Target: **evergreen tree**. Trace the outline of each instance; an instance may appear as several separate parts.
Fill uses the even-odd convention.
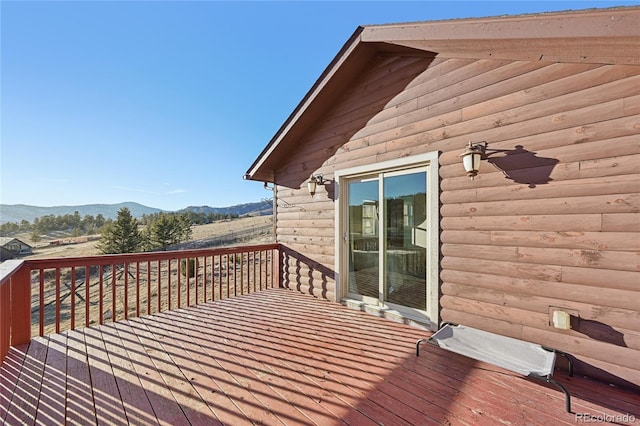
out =
[[[123,206],[118,212],[116,221],[106,223],[101,232],[101,239],[97,246],[100,251],[105,254],[111,254],[132,253],[140,251],[143,247],[143,238],[142,234],[139,230],[137,220],[133,218],[129,209]]]
[[[38,232],[34,230],[31,235],[31,237],[30,237],[33,242],[36,243],[40,242],[42,238]]]
[[[144,234],[149,249],[161,249],[165,250],[170,245],[191,239],[191,225],[187,216],[179,214],[170,214],[162,213],[148,218],[149,221]]]
[[[17,223],[11,222],[7,222],[0,225],[0,235],[3,236],[9,236],[13,234],[18,232],[20,227]]]
[[[31,223],[28,221],[24,219],[22,219],[20,225],[20,231],[23,232],[27,232],[31,231]]]
[[[104,226],[106,221],[103,215],[102,214],[98,214],[95,218],[95,226],[98,230]]]

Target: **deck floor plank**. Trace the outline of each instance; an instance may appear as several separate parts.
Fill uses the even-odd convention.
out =
[[[33,424],[37,412],[44,369],[48,346],[48,338],[33,339],[25,349],[25,355],[18,378],[5,421],[9,424]]]
[[[251,374],[234,360],[230,360],[225,348],[228,344],[227,342],[219,343],[210,327],[196,327],[189,327],[191,337],[197,340],[202,351],[210,357],[217,367],[216,379],[225,394],[230,397],[247,417],[253,422],[259,424],[282,424],[278,417],[254,395],[251,390],[252,383]],[[176,320],[181,319],[186,312],[182,310],[173,315]]]
[[[207,327],[206,341],[202,340],[202,335],[198,339],[202,347],[214,347],[217,352],[225,354],[218,357],[218,362],[224,368],[231,372],[239,386],[242,386],[252,393],[254,398],[270,411],[274,416],[279,417],[280,410],[284,410],[286,416],[291,410],[292,405],[287,401],[277,397],[275,392],[266,382],[266,380],[260,380],[251,369],[247,368],[246,364],[240,359],[247,354],[238,351],[237,347],[233,345],[221,345],[215,342],[222,341],[224,338],[220,336],[219,330],[213,326]],[[181,318],[182,322],[187,324],[187,327],[193,327],[197,323],[188,323],[193,320],[194,315],[199,313],[195,310],[188,310],[184,312],[185,316]],[[292,418],[297,421],[297,416]],[[304,424],[310,424],[307,420]]]
[[[125,348],[126,343],[122,341],[114,325],[110,324],[100,327],[101,334],[104,342],[106,352],[114,374],[119,395],[123,405],[128,422],[132,424],[149,425],[158,424],[157,418],[145,391],[143,390],[142,385]]]
[[[309,338],[313,333],[304,332],[294,323],[284,320],[276,319],[270,323],[272,327],[278,331],[277,344],[281,345],[283,340],[289,339],[291,343],[287,347],[287,355],[296,355],[299,360],[299,366],[306,374],[312,378],[317,385],[325,387],[330,386],[330,392],[337,394],[344,402],[357,401],[361,409],[378,412],[374,415],[377,419],[382,413],[379,406],[368,401],[364,401],[360,398],[368,385],[368,381],[360,381],[353,377],[346,369],[342,367],[340,362],[334,363],[326,363],[325,368],[317,369],[310,369],[310,360],[314,359],[323,361],[335,355],[330,349],[336,345],[327,339],[323,340]],[[253,317],[253,323],[247,324],[250,330],[260,329],[270,324]],[[341,354],[334,358],[339,361],[344,360]],[[394,418],[395,422],[401,423],[401,419]],[[231,306],[231,310],[236,308]]]
[[[97,424],[97,418],[96,414],[88,362],[88,351],[84,334],[80,331],[75,330],[71,330],[65,333],[67,337],[67,359],[66,382],[66,417],[65,422],[72,424]]]
[[[149,353],[157,370],[170,390],[190,424],[214,424],[218,421],[215,415],[191,383],[193,375],[182,371],[184,366],[178,352],[176,345],[171,343],[166,333],[149,330],[148,322],[143,318],[134,318],[130,322],[141,342]]]
[[[189,421],[185,416],[180,406],[174,398],[172,392],[167,386],[157,369],[151,357],[154,356],[153,350],[146,348],[139,339],[136,333],[137,330],[132,326],[130,322],[114,322],[114,327],[125,345],[128,356],[132,364],[133,370],[137,376],[140,382],[141,388],[146,394],[158,420],[161,425],[173,426],[189,425]]]
[[[415,341],[428,332],[284,289],[271,290],[124,321],[32,339],[31,344],[11,349],[0,369],[0,422],[7,424],[86,424],[234,425],[438,425],[486,425],[501,424],[524,425],[575,424],[579,417],[564,411],[564,395],[557,387],[424,344],[419,358],[415,356]],[[577,413],[620,419],[630,416],[640,421],[640,394],[559,371],[554,378],[566,385],[572,396],[572,406]]]
[[[368,337],[360,336],[359,332],[365,327],[358,327],[358,331],[351,331],[347,340],[343,337],[345,333],[340,331],[338,327],[345,327],[344,322],[335,323],[322,313],[322,304],[317,303],[305,307],[304,314],[312,322],[320,322],[316,332],[309,333],[297,327],[294,318],[286,319],[287,314],[277,322],[279,333],[288,325],[291,329],[287,330],[298,347],[303,343],[301,347],[308,352],[315,350],[321,359],[333,359],[340,368],[327,372],[327,376],[351,387],[360,397],[364,394],[370,394],[370,401],[375,402],[375,406],[369,406],[373,419],[387,418],[389,422],[400,425],[403,421],[415,424],[418,419],[424,419],[424,414],[414,407],[404,404],[403,400],[394,398],[391,394],[379,393],[378,390],[386,375],[390,373],[389,363],[379,362],[387,350],[388,343],[384,340],[373,342]],[[389,333],[395,336],[401,334],[402,325],[392,323],[387,323]],[[400,419],[396,414],[400,406],[403,415]],[[298,308],[292,307],[284,312],[290,311],[295,313]],[[391,412],[388,407],[396,407],[395,412]],[[266,324],[256,324],[256,329]],[[360,403],[359,407],[364,409],[364,405]],[[317,306],[321,309],[312,309]]]
[[[296,408],[316,425],[333,424],[339,423],[340,419],[333,410],[329,409],[322,402],[322,397],[317,400],[308,391],[308,386],[305,390],[304,377],[299,369],[293,369],[291,364],[285,365],[279,361],[278,356],[274,356],[278,352],[282,352],[282,346],[272,353],[265,349],[268,341],[272,342],[278,340],[282,343],[282,329],[275,327],[270,328],[257,325],[252,321],[244,324],[242,330],[225,327],[220,329],[220,334],[226,338],[235,340],[235,345],[251,357],[247,361],[250,366],[259,361],[265,366],[265,370],[261,371],[254,367],[259,374],[264,374],[266,380],[270,382],[271,386],[277,387],[279,393],[285,395],[287,400],[295,404]]]
[[[153,321],[163,327],[171,337],[173,341],[167,341],[168,344],[172,343],[181,347],[175,347],[174,351],[182,369],[187,372],[194,387],[207,403],[219,422],[224,424],[244,426],[252,424],[244,414],[224,392],[215,379],[219,368],[211,358],[193,339],[190,334],[185,333],[185,328],[176,325],[173,321],[173,314],[160,313],[144,320]]]
[[[270,330],[266,328],[260,328],[269,333],[274,333],[279,335],[269,334],[264,334],[264,331],[258,336],[254,332],[255,328],[247,325],[234,322],[226,323],[223,315],[221,319],[215,319],[226,329],[233,329],[244,341],[241,345],[248,351],[257,351],[268,360],[270,368],[281,377],[285,378],[291,385],[290,392],[305,396],[311,405],[306,407],[305,413],[308,417],[312,418],[318,415],[325,417],[329,424],[334,424],[342,422],[349,424],[348,420],[340,417],[344,410],[344,403],[334,393],[330,393],[320,387],[303,372],[309,368],[307,364],[296,364],[292,352],[292,346],[284,344],[277,327]],[[357,412],[357,424],[370,424],[370,420],[361,414]],[[283,351],[287,351],[287,355],[283,357]],[[215,313],[209,313],[212,317]]]
[[[387,322],[384,332],[395,338],[375,341],[366,337],[376,330],[367,320],[361,322],[356,321],[351,324],[357,331],[356,339],[347,341],[338,341],[338,346],[330,349],[338,348],[339,353],[331,353],[331,356],[340,358],[340,364],[346,367],[356,379],[364,383],[371,382],[373,373],[378,375],[377,381],[372,383],[371,389],[367,389],[368,398],[373,400],[386,407],[393,407],[397,412],[401,412],[404,419],[414,424],[418,419],[427,417],[424,412],[420,412],[419,408],[404,403],[406,394],[398,392],[395,387],[383,379],[390,374],[389,366],[398,361],[397,352],[398,344],[407,348],[415,345],[416,335],[414,329],[407,337],[405,327],[397,323]],[[340,353],[345,352],[345,348],[350,348],[349,353],[340,357]],[[414,377],[408,377],[404,380],[411,381]],[[341,339],[339,334],[334,340]],[[445,404],[449,401],[446,397]],[[322,313],[316,313],[317,317]]]
[[[310,423],[307,419],[297,411],[295,405],[280,396],[266,381],[266,377],[262,377],[253,369],[248,365],[246,353],[238,350],[236,341],[232,344],[226,344],[229,340],[226,339],[218,328],[214,328],[208,335],[208,344],[209,350],[213,350],[219,355],[218,363],[233,375],[237,383],[241,386],[247,389],[258,402],[272,413],[278,420],[284,424],[294,424],[301,425]]]
[[[259,333],[264,333],[264,330],[254,329],[256,334],[245,337],[231,330],[227,327],[215,327],[215,334],[218,339],[234,343],[227,346],[232,350],[231,355],[255,376],[254,382],[268,384],[268,388],[258,389],[252,388],[255,397],[261,401],[266,407],[269,402],[267,396],[278,398],[288,407],[293,407],[301,414],[294,416],[288,414],[288,409],[276,412],[281,421],[287,424],[308,424],[324,425],[328,423],[336,423],[338,419],[325,410],[319,405],[314,403],[312,399],[296,389],[295,383],[291,382],[287,377],[279,373],[273,366],[274,358],[261,351],[256,351],[253,342]],[[194,310],[190,317],[183,320],[195,321],[204,320],[208,315],[203,315],[198,311]],[[269,408],[274,412],[274,407]]]
[[[60,396],[65,394],[66,390],[67,348],[67,338],[66,334],[53,334],[48,337],[48,347],[42,382],[42,386],[35,423],[41,425],[64,424],[66,413],[66,408],[63,400]]]
[[[328,380],[325,373],[313,367],[310,356],[313,352],[301,348],[297,340],[291,337],[291,333],[286,329],[285,324],[277,323],[275,319],[266,320],[262,322],[253,317],[251,323],[245,322],[239,323],[229,320],[229,314],[237,309],[234,305],[218,304],[210,314],[228,330],[234,330],[237,334],[243,331],[242,336],[266,354],[276,360],[282,360],[285,371],[294,372],[298,375],[298,384],[305,388],[305,394],[309,395],[316,401],[321,401],[323,406],[343,422],[348,424],[359,425],[375,424],[375,422],[360,411],[348,406],[343,397],[343,389],[339,389]],[[261,332],[259,336],[256,330],[266,330],[270,333]],[[345,406],[351,408],[345,410]]]
[[[12,400],[15,394],[17,385],[21,372],[25,358],[24,354],[29,346],[26,344],[18,347],[10,347],[8,352],[2,365],[2,374],[0,374],[0,423],[4,423],[7,417],[8,412],[11,406]]]
[[[125,424],[128,422],[125,410],[114,373],[113,368],[108,355],[103,337],[100,328],[89,328],[82,329],[85,336],[85,340],[87,347],[88,361],[95,406],[96,410],[97,423],[109,425],[118,424]]]

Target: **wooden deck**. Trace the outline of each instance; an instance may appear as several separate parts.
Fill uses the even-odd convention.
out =
[[[564,397],[558,388],[425,345],[418,359],[415,355],[415,342],[427,332],[284,289],[275,289],[183,309],[34,339],[28,346],[11,349],[0,371],[0,419],[7,424],[99,424],[236,425],[253,424],[276,425],[349,425],[508,424],[576,424],[584,413],[621,424],[631,420],[640,421],[640,395],[558,372],[556,378],[571,391],[574,415],[564,412]]]

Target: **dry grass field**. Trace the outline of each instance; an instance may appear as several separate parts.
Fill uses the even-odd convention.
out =
[[[188,248],[205,248],[207,242],[211,242],[210,246],[216,245],[220,246],[255,243],[268,243],[274,241],[272,226],[272,216],[258,216],[254,217],[247,217],[230,220],[218,221],[210,224],[193,226],[191,242],[200,244]],[[89,241],[55,246],[49,243],[55,238],[45,238],[36,244],[32,242],[28,234],[16,236],[21,240],[35,247],[33,255],[25,257],[29,259],[48,258],[93,256],[101,254],[95,245],[99,242],[99,235],[89,237]],[[218,239],[231,244],[214,244]]]

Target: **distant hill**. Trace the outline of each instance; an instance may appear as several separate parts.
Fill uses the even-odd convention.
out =
[[[101,214],[106,218],[116,219],[118,210],[124,207],[128,207],[134,217],[139,217],[145,214],[151,214],[163,211],[162,210],[145,206],[134,202],[125,202],[117,204],[95,204],[71,206],[62,206],[44,207],[18,204],[12,205],[0,204],[0,223],[11,222],[15,222],[19,223],[23,220],[33,222],[36,217],[40,217],[48,215],[63,216],[67,214],[73,215],[75,211],[79,212],[80,216],[91,215],[95,216]]]
[[[95,216],[101,214],[108,219],[116,219],[117,213],[122,207],[128,207],[134,217],[140,217],[145,214],[152,214],[164,211],[163,210],[146,206],[133,202],[125,202],[117,204],[97,204],[70,206],[65,206],[43,207],[19,204],[15,205],[0,204],[0,223],[10,222],[19,223],[24,219],[32,223],[35,218],[49,215],[62,216],[68,214],[74,214],[75,210],[79,212],[80,216],[91,215]],[[232,214],[236,214],[240,216],[249,215],[267,215],[272,213],[272,206],[270,202],[260,202],[240,204],[235,206],[215,208],[206,206],[194,207],[188,207],[178,211],[181,212],[188,211],[212,213]]]
[[[239,216],[256,216],[269,215],[273,213],[271,202],[263,201],[259,201],[261,202],[247,203],[226,207],[193,206],[190,206],[177,212],[181,212],[192,211],[196,213],[201,213],[236,214]]]

